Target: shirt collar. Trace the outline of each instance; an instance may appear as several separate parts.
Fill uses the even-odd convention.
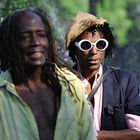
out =
[[[103,73],[103,66],[101,64],[98,71],[95,75],[95,79],[100,79],[100,78]]]
[[[2,72],[0,75],[0,88],[4,87],[9,91],[14,94],[17,95],[14,84],[13,84],[11,76],[9,72],[10,71],[5,71],[6,72]]]

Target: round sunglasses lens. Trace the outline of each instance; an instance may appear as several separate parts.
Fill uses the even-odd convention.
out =
[[[91,47],[91,43],[88,41],[83,41],[81,44],[81,48],[84,50],[89,50]]]
[[[106,46],[106,42],[104,40],[100,40],[96,43],[96,47],[99,49],[104,49]]]

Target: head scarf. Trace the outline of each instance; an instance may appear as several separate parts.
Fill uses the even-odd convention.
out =
[[[83,12],[78,12],[75,17],[70,20],[70,28],[69,26],[68,31],[65,38],[66,48],[69,48],[71,43],[72,42],[81,34],[86,30],[91,27],[95,25],[99,26],[100,25],[104,25],[105,21],[106,22],[108,21],[102,18],[99,18],[91,14]]]

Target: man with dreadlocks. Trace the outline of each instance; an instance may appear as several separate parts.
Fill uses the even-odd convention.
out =
[[[76,75],[73,74],[58,58],[54,52],[54,45],[51,28],[49,22],[49,16],[41,9],[31,7],[14,11],[1,22],[0,31],[0,37],[1,43],[0,50],[1,54],[0,59],[1,64],[0,67],[1,71],[0,80],[0,140],[70,140],[95,140],[96,136],[88,103],[85,96],[83,87]]]
[[[90,101],[94,107],[93,110],[93,114],[95,122],[96,129],[99,133],[98,134],[98,140],[109,140],[107,139],[116,140],[140,140],[140,97],[139,84],[135,77],[131,72],[117,68],[106,66],[103,62],[104,58],[111,57],[112,53],[112,49],[115,47],[114,39],[111,28],[109,27],[109,23],[104,19],[96,17],[91,14],[82,12],[78,12],[74,18],[70,20],[70,26],[68,31],[66,35],[66,46],[69,51],[69,55],[75,64],[74,69],[78,71],[81,75],[81,79],[87,91],[87,96]]]

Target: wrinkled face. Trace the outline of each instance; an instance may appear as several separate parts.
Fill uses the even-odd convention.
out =
[[[81,68],[81,70],[86,70],[95,71],[93,70],[97,71],[99,69],[100,65],[102,62],[105,56],[105,51],[101,51],[96,49],[97,48],[93,46],[93,48],[91,50],[87,51],[81,51],[81,50],[77,48],[77,57],[79,61],[79,64]],[[88,31],[84,32],[84,33],[80,35],[79,40],[79,41],[83,39],[86,39],[92,42],[93,43],[94,43],[99,39],[103,39],[103,34],[102,36],[101,32],[95,31],[95,34],[94,34],[91,32]]]
[[[25,61],[28,65],[37,66],[41,66],[45,63],[47,56],[48,58],[47,53],[49,45],[48,40],[46,34],[44,25],[40,17],[37,15],[31,12],[29,13],[24,14],[21,20],[20,25],[20,46],[22,50]]]

